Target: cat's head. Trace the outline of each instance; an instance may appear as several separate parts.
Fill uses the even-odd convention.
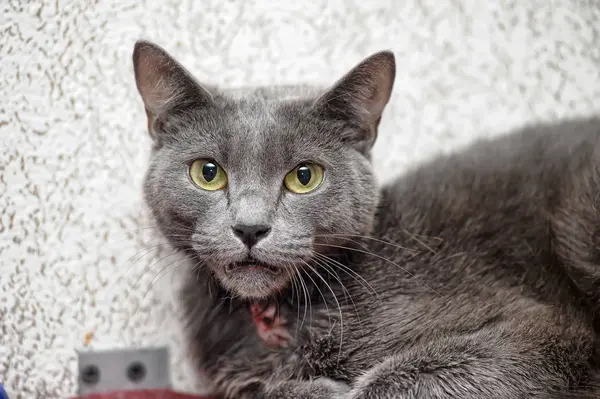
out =
[[[155,142],[145,182],[145,198],[162,232],[174,246],[192,253],[200,273],[211,273],[226,290],[245,298],[264,298],[288,286],[295,274],[320,264],[322,254],[339,251],[351,238],[370,232],[378,199],[376,183],[369,160],[369,152],[375,140],[380,119],[391,93],[395,75],[395,62],[392,52],[376,53],[360,63],[330,88],[310,95],[269,97],[267,88],[243,96],[233,96],[198,83],[191,74],[161,48],[148,42],[137,42],[133,55],[136,83],[146,109],[149,132]]]

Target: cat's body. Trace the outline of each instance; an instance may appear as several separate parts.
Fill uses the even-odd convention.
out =
[[[146,184],[146,197],[163,233],[174,246],[187,253],[193,266],[182,295],[194,361],[212,384],[217,394],[227,397],[304,398],[527,398],[600,397],[597,370],[600,292],[600,120],[573,121],[558,125],[532,128],[426,163],[383,188],[378,199],[367,166],[369,144],[348,135],[341,144],[319,139],[327,133],[319,118],[344,115],[331,121],[336,134],[347,135],[349,130],[340,128],[353,116],[345,114],[338,95],[301,90],[302,97],[294,97],[289,90],[261,90],[248,97],[190,92],[195,99],[192,117],[188,102],[166,115],[144,90],[143,71],[136,69],[139,86],[152,124],[163,118],[160,126],[151,128],[159,137]],[[289,234],[277,247],[287,251],[288,263],[255,243],[248,250],[263,263],[287,265],[290,276],[303,265],[307,267],[281,286],[281,274],[266,286],[267,275],[235,275],[218,261],[232,250],[223,243],[228,236],[204,242],[233,222],[207,212],[230,212],[232,220],[250,215],[255,222],[269,220],[273,236]],[[172,157],[196,145],[200,154],[219,137],[193,144],[193,131],[208,135],[219,129],[245,131],[246,135],[232,134],[219,146],[228,146],[227,171],[230,182],[224,192],[201,193],[178,187],[188,181],[177,175],[182,168]],[[333,159],[322,160],[330,173],[320,188],[329,198],[319,198],[319,191],[299,197],[283,193],[269,197],[272,186],[257,182],[294,166],[278,167],[300,152],[308,159],[306,144],[330,151]],[[271,348],[258,336],[249,307],[266,297],[275,304],[291,338],[282,347]],[[363,102],[352,110],[363,117],[365,109],[374,115],[362,132],[377,128],[382,108],[366,101],[355,69],[341,86]],[[161,50],[143,43],[134,62],[143,67],[139,52],[146,51],[165,62]],[[270,165],[259,166],[255,183],[240,171],[252,171],[250,159]],[[168,58],[168,71],[181,85],[181,67]],[[378,70],[382,60],[365,62],[368,73]],[[278,133],[270,128],[283,118],[289,122]],[[179,98],[184,89],[170,90],[166,99]],[[305,132],[302,136],[278,137],[292,130]],[[231,160],[248,159],[245,169]],[[310,256],[301,251],[305,245],[311,246]],[[213,107],[201,113],[196,105]],[[285,100],[269,97],[272,93],[285,96]],[[226,118],[233,112],[236,116],[235,123]],[[183,129],[186,140],[175,135]],[[312,108],[328,106],[315,114]],[[296,149],[284,145],[293,140]],[[308,233],[313,241],[303,244]],[[278,287],[271,293],[263,287]]]
[[[486,370],[480,372],[500,379],[486,387],[466,378],[448,386],[448,397],[523,397],[522,389],[544,397],[544,388],[557,393],[555,398],[566,397],[565,383],[576,385],[580,376],[585,376],[597,336],[592,327],[593,312],[576,285],[588,291],[597,308],[600,303],[599,285],[600,267],[589,271],[597,283],[586,287],[587,280],[571,280],[564,263],[583,268],[582,259],[599,255],[596,229],[600,229],[600,213],[593,210],[600,205],[600,119],[533,128],[505,138],[478,144],[464,152],[436,159],[384,187],[375,226],[368,238],[353,237],[357,250],[346,263],[359,277],[339,270],[335,279],[327,272],[320,272],[334,290],[342,311],[341,326],[338,306],[327,287],[316,277],[304,279],[309,286],[319,283],[306,315],[301,291],[292,295],[296,305],[300,294],[299,311],[286,302],[280,309],[292,323],[290,329],[299,328],[298,342],[286,350],[271,351],[257,338],[244,300],[233,306],[220,295],[204,296],[196,281],[190,278],[184,302],[195,327],[193,344],[201,355],[200,366],[208,368],[211,379],[224,382],[222,388],[238,389],[258,378],[278,381],[289,372],[311,377],[324,376],[351,384],[368,369],[395,354],[416,356],[407,365],[411,372],[435,373],[437,367],[444,373],[468,374],[469,366]],[[523,361],[515,372],[526,374],[546,373],[543,384],[524,388],[516,375],[510,376],[509,363]],[[552,360],[534,356],[538,344],[550,341],[562,367],[553,375],[547,371],[554,367]],[[449,345],[466,342],[468,356],[444,352]],[[429,359],[424,349],[440,351],[437,359]],[[210,316],[203,322],[198,300]],[[421,388],[422,397],[437,397]],[[561,372],[572,377],[571,381],[561,379]],[[508,381],[513,391],[501,388]],[[339,328],[330,329],[330,318]],[[275,364],[288,364],[289,371]],[[325,306],[321,293],[329,300]]]

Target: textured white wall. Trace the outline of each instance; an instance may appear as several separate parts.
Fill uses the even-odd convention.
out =
[[[600,112],[600,0],[453,0],[318,0],[306,2],[255,0],[101,0],[3,0],[0,7],[0,380],[19,398],[60,398],[75,392],[75,350],[81,348],[84,332],[95,329],[94,347],[172,344],[175,379],[179,388],[192,388],[181,360],[183,353],[176,321],[170,270],[177,265],[176,257],[169,257],[151,233],[141,205],[140,185],[149,147],[142,106],[135,89],[130,58],[134,40],[143,37],[158,42],[179,58],[181,62],[207,82],[234,85],[332,81],[372,51],[389,48],[396,52],[398,69],[394,98],[386,116],[374,155],[380,176],[386,179],[414,162],[470,142],[474,137],[498,134],[525,123]]]

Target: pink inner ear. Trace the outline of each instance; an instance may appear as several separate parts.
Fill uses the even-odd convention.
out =
[[[381,116],[384,109],[390,98],[395,77],[395,61],[392,52],[379,52],[367,58],[350,71],[335,84],[333,88],[324,94],[316,103],[316,107],[324,107],[335,110],[354,110],[355,117],[370,125],[376,125]]]
[[[375,89],[372,94],[370,101],[368,101],[369,104],[367,108],[369,112],[374,118],[376,120],[380,118],[383,111],[389,100],[390,94],[378,89]]]
[[[133,56],[134,68],[138,90],[144,102],[148,114],[152,117],[157,117],[178,105],[185,103],[194,103],[206,105],[211,103],[212,97],[210,93],[195,81],[189,72],[167,53],[159,47],[150,43],[141,42],[136,45]]]
[[[150,44],[139,44],[134,51],[134,67],[138,89],[148,112],[154,116],[159,115],[167,109],[173,102],[177,100],[183,95],[185,90],[182,87],[182,76],[185,72],[179,70],[178,64],[166,53]]]
[[[395,62],[392,56],[385,53],[379,53],[365,60],[362,65],[365,69],[363,73],[368,77],[367,79],[370,91],[370,96],[366,102],[365,106],[376,122],[379,119],[390,98],[392,91],[395,78]]]
[[[172,80],[176,77],[172,75],[173,69],[170,60],[165,55],[159,54],[153,48],[144,48],[139,56],[136,74],[139,91],[147,108],[152,114],[157,115],[164,111],[172,101],[176,100],[181,94],[181,90],[177,90],[177,84]]]

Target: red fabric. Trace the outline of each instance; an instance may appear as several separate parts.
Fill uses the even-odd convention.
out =
[[[122,391],[115,391],[99,394],[94,394],[74,397],[70,399],[212,399],[211,397],[180,393],[166,389],[156,389],[154,390]]]

